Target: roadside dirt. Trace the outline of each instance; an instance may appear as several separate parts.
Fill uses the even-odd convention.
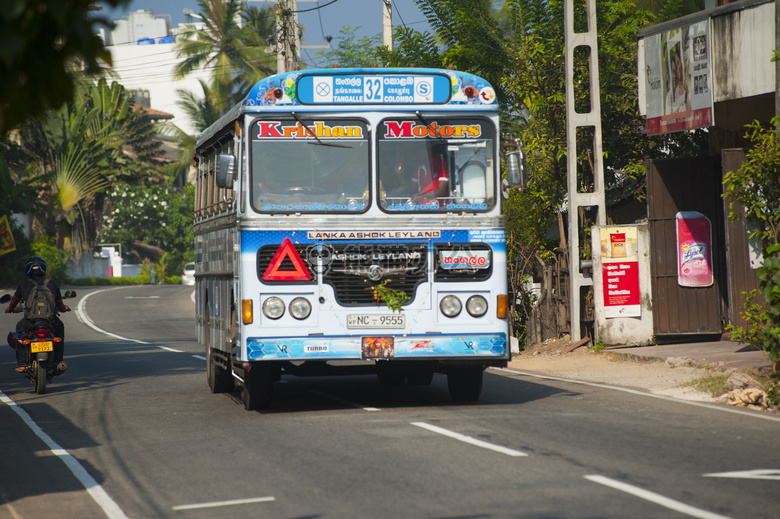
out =
[[[514,355],[509,367],[513,369],[547,375],[645,390],[652,393],[681,399],[704,402],[719,402],[718,398],[683,385],[688,382],[709,375],[706,369],[683,366],[675,366],[662,361],[650,362],[639,362],[605,351],[598,353],[587,347],[583,346],[569,353],[563,353],[572,345],[568,338],[557,340],[549,340]]]

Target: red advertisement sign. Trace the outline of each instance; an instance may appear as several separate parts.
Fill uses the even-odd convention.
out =
[[[606,318],[629,317],[637,317],[641,316],[639,273],[637,231],[636,227],[613,227],[601,229],[600,239],[601,245],[602,277],[604,304],[604,314]]]
[[[603,264],[604,303],[606,307],[640,305],[639,278],[638,262],[634,261],[629,262],[609,263]]]
[[[678,285],[685,287],[707,287],[713,285],[712,255],[711,246],[711,224],[707,217],[697,212],[691,211],[677,212],[676,219]]]

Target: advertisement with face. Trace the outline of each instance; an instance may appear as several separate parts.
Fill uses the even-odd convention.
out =
[[[673,132],[713,125],[712,70],[709,48],[709,21],[703,21],[657,34],[645,38],[646,92],[647,118],[647,130],[649,135]]]

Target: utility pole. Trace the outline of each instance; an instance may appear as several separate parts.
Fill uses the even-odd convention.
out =
[[[392,27],[392,0],[381,0],[383,7],[383,44],[391,51],[393,50]]]
[[[580,260],[580,208],[595,208],[597,214],[596,223],[600,226],[606,225],[606,211],[602,151],[599,68],[598,64],[596,14],[596,0],[587,0],[586,5],[587,32],[574,32],[574,0],[566,0],[564,10],[565,37],[567,165],[569,249],[570,299],[569,311],[572,342],[582,339],[581,320],[581,288],[593,285],[593,278],[583,275]],[[583,80],[582,84],[589,87],[590,110],[586,112],[576,112],[575,105],[574,51],[578,47],[588,48],[589,52],[589,86]],[[582,128],[592,132],[593,145],[590,151],[592,157],[593,191],[581,193],[578,178],[577,149],[577,130]],[[576,2],[581,9],[580,2]]]
[[[297,0],[279,0],[275,6],[276,12],[277,48],[277,72],[280,73],[295,70],[299,62],[300,44],[297,10]]]

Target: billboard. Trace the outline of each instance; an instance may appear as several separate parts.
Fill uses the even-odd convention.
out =
[[[652,135],[712,126],[713,120],[712,59],[710,48],[709,19],[696,23],[644,37],[646,80],[647,133]]]

